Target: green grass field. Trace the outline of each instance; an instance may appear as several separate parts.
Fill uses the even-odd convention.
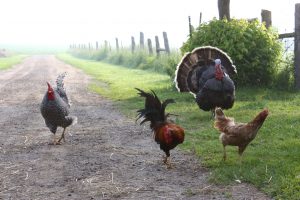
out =
[[[12,56],[0,58],[0,70],[6,69],[12,66],[21,62],[26,56],[24,55],[15,55],[13,56]]]
[[[174,85],[168,76],[153,72],[122,67],[94,61],[89,61],[76,58],[66,54],[60,54],[58,58],[68,63],[81,69],[86,73],[92,76],[99,81],[90,85],[91,89],[110,99],[114,100],[121,110],[128,116],[132,118],[136,117],[136,110],[144,106],[143,98],[138,97],[134,88],[137,87],[147,91],[153,89],[161,99],[171,98],[175,99],[176,104],[170,104],[166,111],[172,113],[179,115],[175,120],[179,124],[186,129],[186,138],[184,143],[179,147],[187,151],[194,152],[200,157],[201,163],[212,171],[211,182],[218,184],[229,184],[238,180],[242,182],[249,182],[276,199],[300,199],[300,93],[280,91],[263,88],[256,89],[242,88],[237,88],[236,95],[236,101],[233,108],[225,112],[226,115],[233,117],[239,122],[245,122],[249,121],[260,111],[264,108],[269,108],[270,114],[254,141],[249,145],[244,153],[242,164],[239,164],[237,151],[236,147],[227,147],[228,159],[225,163],[222,160],[222,146],[219,141],[219,134],[213,127],[213,121],[210,113],[201,111],[197,106],[192,95],[185,93],[179,93],[175,90]]]

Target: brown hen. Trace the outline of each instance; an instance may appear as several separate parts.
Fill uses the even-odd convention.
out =
[[[238,152],[240,157],[240,161],[241,161],[241,157],[248,144],[255,138],[259,130],[263,124],[269,113],[267,109],[265,109],[258,114],[253,120],[247,123],[236,123],[233,118],[227,117],[226,117],[221,108],[216,108],[215,111],[215,120],[214,127],[221,133],[219,138],[223,145],[223,159],[226,160],[226,149],[225,149],[227,145],[236,146],[238,146]]]

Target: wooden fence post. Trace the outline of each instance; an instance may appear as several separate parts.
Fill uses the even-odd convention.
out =
[[[131,50],[133,54],[135,50],[135,40],[133,36],[131,38]]]
[[[189,26],[189,36],[192,37],[192,30],[193,32],[192,28],[193,30],[191,23],[191,18],[192,17],[188,16]]]
[[[169,45],[167,34],[166,32],[163,32],[163,36],[164,40],[165,52],[166,50],[167,54],[170,54],[170,50]]]
[[[227,20],[230,20],[230,0],[218,0],[218,4],[219,16],[219,20],[222,20],[223,18],[227,18]]]
[[[147,40],[149,52],[150,55],[154,55],[153,54],[152,42],[151,39],[149,39]]]
[[[201,25],[202,21],[202,12],[200,12],[199,21],[199,25]]]
[[[295,30],[294,47],[294,52],[295,58],[294,62],[295,68],[295,85],[296,89],[300,90],[300,3],[296,3],[298,4],[295,4]]]
[[[263,8],[261,12],[262,22],[266,22],[265,23],[266,28],[269,28],[272,24],[272,22],[271,11],[265,10]]]
[[[160,47],[159,40],[158,36],[155,36],[156,49],[156,53],[158,57],[160,54]]]
[[[119,43],[118,38],[114,39],[116,40],[116,50],[119,51]]]
[[[144,33],[142,32],[140,32],[140,49],[144,49]]]

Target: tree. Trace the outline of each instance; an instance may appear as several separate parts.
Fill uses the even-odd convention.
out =
[[[218,5],[219,15],[219,19],[222,20],[223,18],[227,18],[227,20],[230,20],[230,0],[218,0]]]

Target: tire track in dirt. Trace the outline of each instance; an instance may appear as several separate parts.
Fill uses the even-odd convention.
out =
[[[0,72],[0,149],[0,177],[1,181],[0,190],[0,199],[155,199],[269,199],[250,185],[243,184],[228,186],[216,186],[208,182],[209,171],[200,166],[198,160],[192,155],[176,150],[172,150],[172,161],[175,165],[174,169],[168,170],[162,164],[163,153],[153,140],[149,128],[136,125],[133,119],[127,119],[115,109],[113,103],[87,90],[87,86],[91,79],[81,71],[63,63],[52,56],[34,56],[25,59],[23,63],[5,71]],[[54,84],[58,74],[66,71],[68,74],[65,81],[65,86],[73,104],[70,113],[78,117],[78,124],[67,129],[68,133],[66,137],[67,142],[62,145],[54,146],[48,144],[52,139],[52,134],[46,127],[39,111],[39,105],[47,88],[46,81]],[[62,129],[59,129],[57,135],[61,134]]]

